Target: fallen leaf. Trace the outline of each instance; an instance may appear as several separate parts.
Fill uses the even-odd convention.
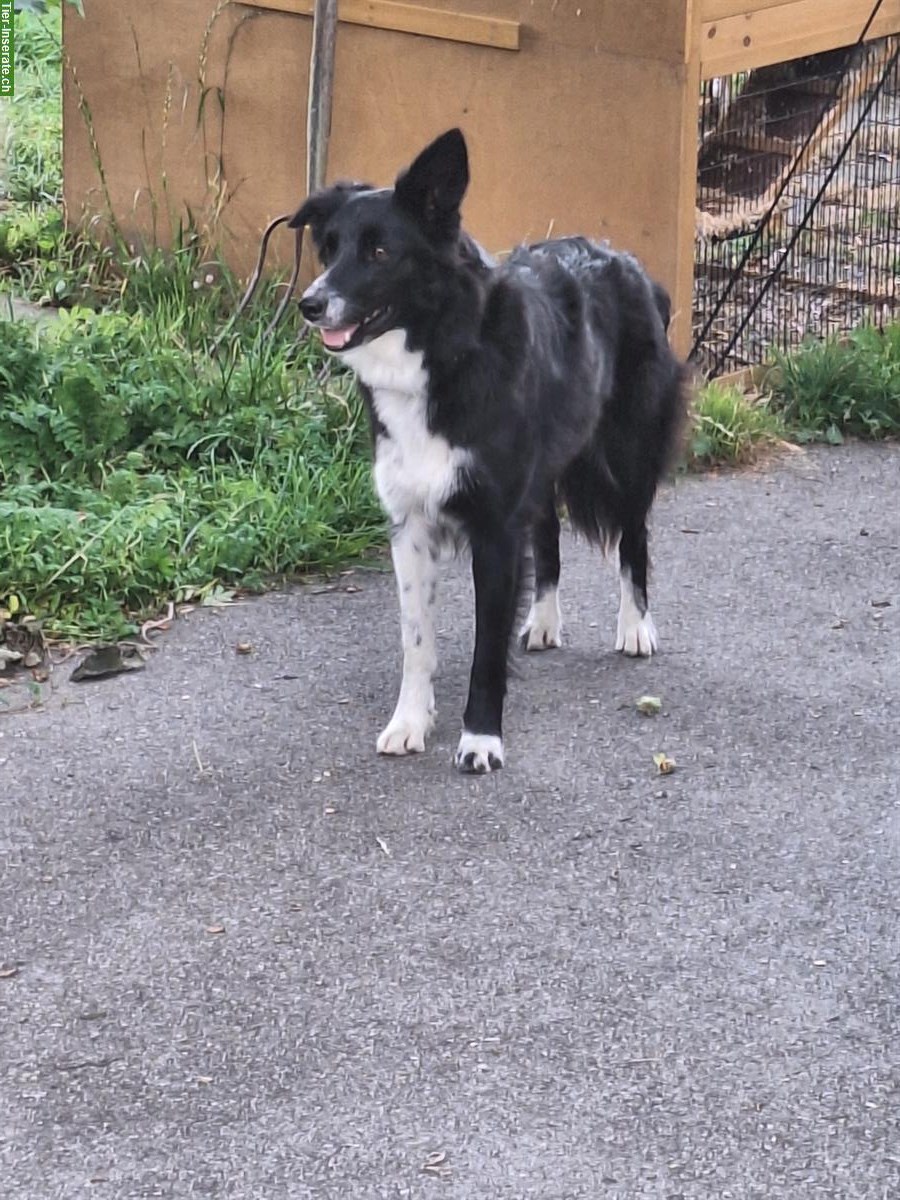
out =
[[[657,767],[659,774],[664,775],[668,775],[673,773],[676,767],[676,762],[665,754],[661,752],[653,755],[653,760]]]
[[[148,635],[154,631],[158,631],[165,632],[169,630],[175,618],[176,611],[174,602],[170,601],[167,607],[167,612],[165,616],[161,618],[153,620],[149,620],[142,623],[140,631],[140,636],[142,641],[149,645],[154,644]]]
[[[662,705],[661,700],[657,697],[648,695],[644,695],[637,700],[635,706],[638,712],[644,715],[651,716],[656,715],[661,711]]]
[[[0,648],[0,670],[4,669],[7,664],[18,663],[29,669],[40,667],[44,663],[46,654],[46,644],[42,632],[41,623],[34,618],[26,615],[16,622],[0,620],[0,640],[3,644]]]
[[[135,647],[109,644],[96,646],[73,671],[70,677],[73,682],[81,682],[121,673],[143,669],[145,662]]]
[[[447,1156],[446,1151],[435,1151],[428,1154],[423,1165],[422,1170],[432,1175],[445,1178],[451,1175],[451,1168],[447,1161]]]
[[[236,594],[233,589],[228,589],[217,586],[203,596],[200,602],[202,607],[215,607],[226,606],[234,603]]]

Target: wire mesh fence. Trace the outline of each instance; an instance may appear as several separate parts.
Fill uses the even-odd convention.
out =
[[[695,361],[711,376],[766,361],[775,348],[790,349],[810,334],[819,337],[843,333],[863,323],[883,324],[900,316],[900,38],[887,38],[709,81],[703,85],[699,133],[698,192],[693,315]]]

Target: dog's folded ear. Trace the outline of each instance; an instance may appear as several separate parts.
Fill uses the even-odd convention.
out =
[[[454,241],[460,228],[460,205],[469,182],[468,156],[464,137],[460,129],[452,129],[439,137],[424,149],[407,170],[398,177],[395,186],[395,199],[398,205],[416,220],[435,241]]]
[[[315,239],[319,238],[319,232],[324,226],[347,201],[354,193],[369,189],[369,184],[354,182],[341,182],[310,195],[291,218],[288,223],[288,227],[293,229],[309,226]]]

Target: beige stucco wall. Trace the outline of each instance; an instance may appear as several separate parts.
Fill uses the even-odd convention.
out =
[[[464,128],[471,148],[472,183],[465,207],[466,225],[492,251],[501,251],[521,240],[574,231],[607,238],[637,253],[674,294],[676,311],[689,318],[698,68],[688,66],[689,0],[636,0],[614,5],[583,0],[429,0],[430,7],[520,21],[520,49],[513,51],[343,23],[339,27],[329,178],[361,178],[384,184],[431,137],[454,124]],[[128,235],[166,241],[186,205],[213,232],[228,260],[246,273],[267,219],[297,204],[304,193],[306,101],[311,24],[309,17],[210,0],[85,0],[86,20],[66,5],[65,44],[71,65],[64,89],[65,191],[70,221],[79,221],[107,210],[96,160],[99,155],[115,217]],[[679,321],[679,342],[684,346],[689,319]],[[201,78],[208,90],[201,115]]]

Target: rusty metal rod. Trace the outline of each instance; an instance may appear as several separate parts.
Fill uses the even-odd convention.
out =
[[[292,271],[284,296],[280,302],[272,319],[265,331],[264,337],[271,335],[280,323],[294,294],[301,267],[302,248],[304,228],[300,227],[295,232],[295,238],[294,259]]]
[[[236,310],[212,345],[212,353],[216,352],[224,337],[231,329],[236,321],[246,310],[258,286],[265,263],[270,238],[275,229],[291,219],[293,213],[285,213],[271,221],[263,233],[255,267],[243,296]],[[295,272],[292,276],[292,280],[295,285],[297,272],[295,260]]]

